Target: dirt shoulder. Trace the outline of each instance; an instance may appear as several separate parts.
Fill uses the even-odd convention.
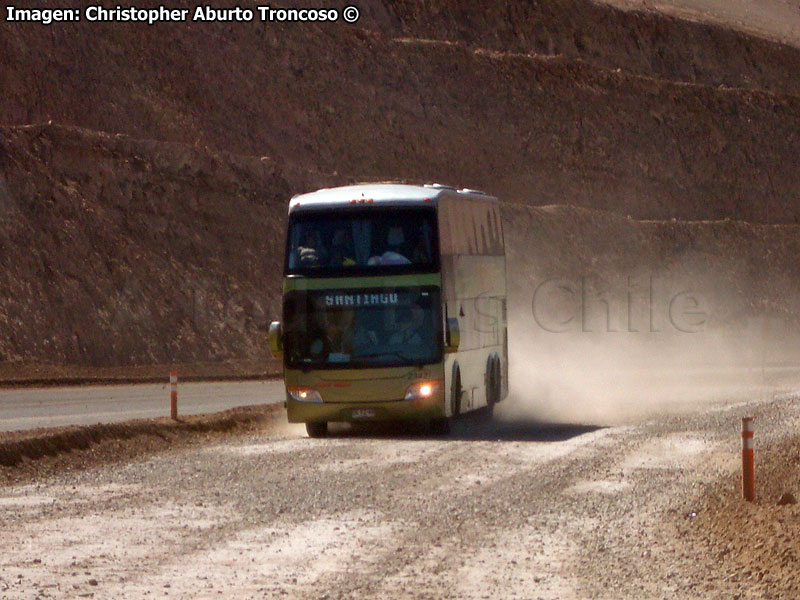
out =
[[[249,432],[286,417],[280,404],[270,404],[236,408],[217,413],[183,417],[176,421],[168,418],[134,420],[123,423],[47,428],[14,432],[0,432],[0,484],[19,484],[37,480],[62,472],[74,471],[138,458],[148,454],[180,448],[193,444],[211,443],[225,437]]]
[[[739,472],[721,479],[707,492],[697,515],[693,531],[698,547],[705,549],[720,565],[719,576],[728,582],[748,587],[752,598],[787,598],[800,596],[800,572],[796,567],[800,554],[800,505],[795,503],[800,494],[798,475],[800,471],[800,437],[794,437],[778,443],[756,448],[756,502],[750,503],[741,500]]]

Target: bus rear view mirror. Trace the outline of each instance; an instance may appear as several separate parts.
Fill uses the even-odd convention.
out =
[[[271,354],[275,358],[281,357],[283,352],[282,337],[282,329],[280,321],[272,321],[269,326],[268,339],[268,343]]]
[[[460,343],[460,332],[458,319],[453,317],[448,317],[446,324],[446,335],[445,352],[449,353],[453,353],[458,351]]]

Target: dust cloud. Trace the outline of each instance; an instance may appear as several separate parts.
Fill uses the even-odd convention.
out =
[[[786,359],[787,354],[800,355],[767,333],[760,318],[735,329],[717,328],[696,332],[666,331],[547,331],[523,310],[517,310],[509,317],[509,397],[496,408],[495,417],[502,421],[537,421],[591,425],[616,425],[697,409],[699,405],[720,406],[755,399],[765,399],[779,386],[796,375],[797,371]]]
[[[498,418],[520,422],[533,420],[590,425],[618,424],[693,410],[700,406],[728,406],[744,400],[768,398],[777,389],[800,383],[800,292],[797,263],[800,236],[796,225],[765,226],[733,221],[640,221],[607,212],[569,207],[503,205],[508,287],[509,397],[496,408]]]

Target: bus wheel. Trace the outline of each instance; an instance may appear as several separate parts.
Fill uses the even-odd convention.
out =
[[[310,438],[319,438],[326,437],[328,433],[328,422],[306,422],[306,429],[307,433]]]
[[[500,402],[502,393],[502,382],[501,363],[499,358],[495,357],[494,361],[493,378],[493,402],[496,403]]]
[[[461,399],[462,393],[460,371],[457,366],[454,369],[454,374],[451,392],[451,412],[454,417],[460,414],[461,410]]]
[[[495,402],[500,402],[502,399],[503,386],[502,373],[502,367],[501,363],[500,358],[496,358],[495,363]]]
[[[496,382],[497,378],[495,358],[493,356],[489,358],[487,366],[486,389],[486,398],[487,406],[491,409],[492,406],[498,402],[499,395],[497,392],[497,387]]]

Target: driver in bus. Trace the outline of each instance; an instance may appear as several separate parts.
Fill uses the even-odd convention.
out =
[[[356,311],[352,308],[328,313],[324,318],[324,325],[318,329],[315,338],[310,344],[309,349],[310,354],[316,357],[324,358],[330,362],[348,362],[353,355],[360,355],[372,353],[380,345],[376,333],[360,320],[354,324]]]
[[[397,311],[395,318],[395,323],[397,330],[389,336],[388,343],[392,346],[420,346],[423,341],[423,333],[424,313],[422,309],[418,307],[404,308]]]
[[[354,314],[352,310],[342,310],[326,314],[323,318],[323,323],[318,323],[319,327],[316,338],[310,343],[309,350],[312,355],[326,357],[330,360],[332,356],[337,357],[350,354],[352,350],[352,324]]]

